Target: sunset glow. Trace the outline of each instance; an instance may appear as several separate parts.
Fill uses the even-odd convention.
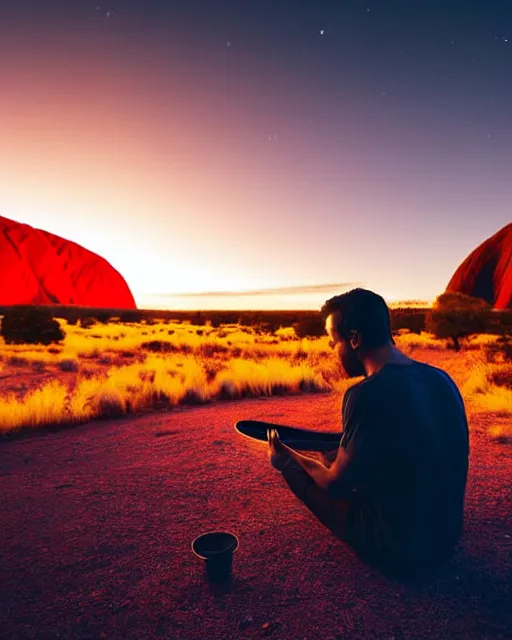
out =
[[[166,298],[163,294],[250,290],[335,282],[359,283],[391,299],[416,298],[430,300],[443,291],[455,268],[478,243],[509,221],[510,182],[503,179],[510,161],[510,130],[488,139],[486,131],[500,126],[501,110],[475,121],[476,103],[463,111],[464,85],[443,90],[431,80],[432,103],[422,82],[430,71],[419,66],[415,83],[411,86],[406,64],[393,57],[394,77],[385,72],[381,85],[370,77],[369,61],[376,62],[377,48],[368,40],[363,61],[349,65],[343,47],[355,47],[353,40],[344,41],[343,20],[328,13],[331,28],[306,30],[307,20],[283,39],[277,25],[264,27],[260,13],[226,23],[191,22],[192,8],[173,13],[159,5],[143,15],[134,2],[113,7],[109,16],[89,3],[76,3],[75,10],[54,1],[45,12],[4,9],[0,26],[1,115],[0,212],[7,217],[68,238],[105,257],[127,279],[139,306],[211,307],[212,297]],[[315,308],[326,299],[324,293],[226,297],[214,301],[224,307]],[[409,63],[420,50],[409,44]]]

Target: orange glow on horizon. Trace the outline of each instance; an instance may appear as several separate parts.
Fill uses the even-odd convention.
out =
[[[2,138],[0,208],[2,215],[70,239],[101,255],[123,274],[140,306],[150,295],[165,291],[181,292],[270,288],[282,282],[362,281],[377,292],[389,290],[391,281],[398,297],[429,297],[442,290],[450,273],[432,272],[421,278],[398,267],[390,257],[375,268],[368,259],[361,260],[361,229],[358,220],[372,206],[370,200],[360,200],[359,185],[364,181],[363,166],[354,161],[349,140],[343,162],[331,167],[324,158],[313,163],[316,173],[336,173],[337,186],[328,188],[307,182],[311,163],[309,144],[286,132],[274,135],[268,128],[265,110],[271,105],[270,96],[278,93],[294,114],[294,94],[286,98],[286,90],[269,78],[254,78],[253,91],[258,100],[245,99],[236,106],[239,116],[235,118],[221,88],[206,79],[214,71],[193,66],[175,73],[162,94],[163,67],[131,53],[131,66],[113,48],[86,55],[70,52],[65,66],[58,46],[41,56],[21,58],[6,72],[0,104],[4,133]],[[265,303],[315,305],[318,298],[274,300]],[[340,217],[346,220],[341,238],[336,225]],[[385,205],[379,202],[378,209],[385,218]],[[404,246],[403,253],[415,251]]]

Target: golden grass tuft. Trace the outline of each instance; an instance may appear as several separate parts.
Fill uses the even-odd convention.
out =
[[[488,363],[481,357],[475,359],[466,382],[463,386],[462,391],[463,395],[470,399],[474,412],[494,412],[512,416],[512,364]]]
[[[68,417],[67,404],[67,398],[68,392],[66,387],[58,381],[53,380],[42,387],[31,391],[20,401],[13,393],[0,398],[0,432],[6,432],[24,426],[36,427],[66,422]]]

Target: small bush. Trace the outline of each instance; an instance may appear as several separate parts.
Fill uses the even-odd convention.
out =
[[[96,401],[96,407],[99,418],[104,418],[104,419],[121,417],[126,411],[126,403],[120,394],[112,390],[102,392]]]
[[[176,353],[179,349],[172,342],[166,341],[153,340],[153,341],[144,342],[140,344],[141,349],[152,352],[169,353]]]
[[[86,329],[90,328],[96,324],[96,322],[95,318],[89,317],[84,317],[79,320],[80,327]]]
[[[206,359],[211,358],[219,354],[225,354],[229,352],[229,347],[215,342],[205,342],[197,347],[196,351],[199,356]]]
[[[143,317],[141,312],[136,310],[131,310],[129,311],[125,311],[120,314],[119,319],[121,323],[137,323],[142,321]]]
[[[490,344],[484,345],[483,350],[485,358],[488,362],[512,362],[512,340],[506,336],[498,337],[495,342]]]
[[[493,370],[489,373],[488,377],[491,383],[497,386],[501,386],[512,390],[512,365],[502,365]]]
[[[31,364],[32,368],[36,373],[40,373],[46,371],[46,364],[44,361],[40,360],[33,360]]]
[[[109,312],[99,312],[95,314],[95,318],[99,323],[103,324],[107,324],[110,322],[111,316]]]
[[[322,317],[319,314],[318,318],[301,320],[302,321],[297,322],[292,325],[296,335],[298,338],[315,337],[321,337],[326,335],[325,328]]]
[[[0,334],[3,338],[6,344],[40,344],[47,345],[61,342],[65,339],[65,334],[58,321],[54,319],[48,311],[32,308],[34,309],[17,309],[6,312],[2,319]]]
[[[61,371],[66,372],[74,372],[78,371],[79,367],[79,365],[77,361],[72,359],[66,359],[59,362],[59,367]]]
[[[193,388],[192,388],[187,390],[180,400],[180,403],[186,405],[198,405],[203,404],[208,401],[202,394]]]

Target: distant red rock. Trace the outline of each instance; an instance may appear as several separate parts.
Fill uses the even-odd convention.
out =
[[[463,262],[456,271],[447,286],[446,292],[459,292],[474,297],[483,299],[499,310],[512,309],[512,223],[510,223],[479,245]]]
[[[0,216],[0,305],[29,304],[39,305],[56,304],[73,304],[101,308],[135,309],[136,305],[132,294],[124,278],[105,259],[75,243],[45,231]]]

